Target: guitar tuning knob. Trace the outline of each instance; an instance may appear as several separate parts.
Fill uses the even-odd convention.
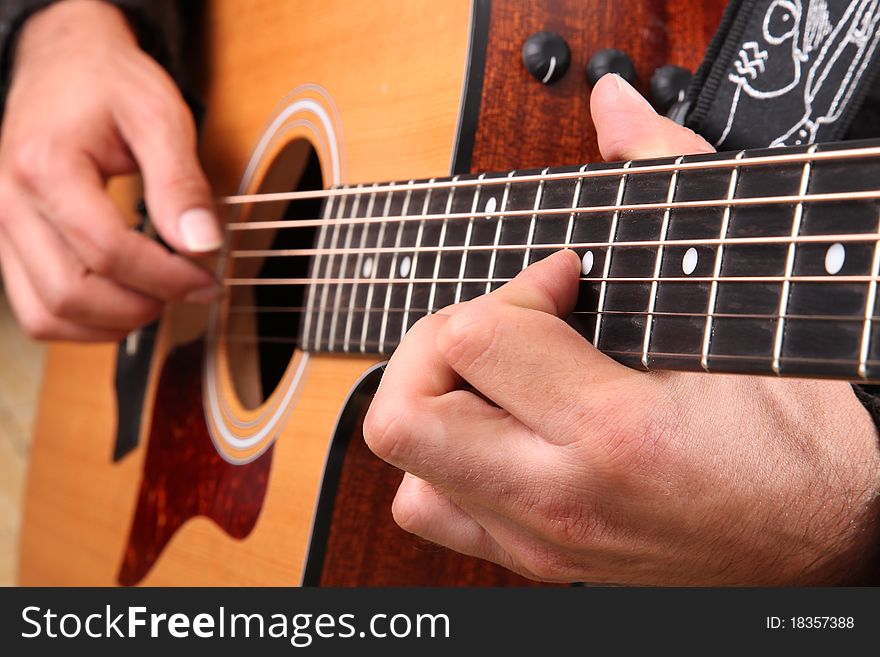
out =
[[[589,61],[587,69],[587,77],[590,85],[594,86],[605,74],[615,73],[632,85],[636,87],[638,76],[633,61],[625,52],[615,49],[604,49],[596,52]]]
[[[651,80],[651,87],[652,99],[656,110],[661,114],[665,114],[677,103],[683,102],[686,98],[693,76],[688,69],[673,65],[659,67],[654,73]]]
[[[552,84],[562,78],[568,70],[571,60],[571,55],[569,47],[565,40],[558,34],[551,32],[538,32],[527,38],[522,47],[522,59],[525,67],[534,78],[545,85]]]

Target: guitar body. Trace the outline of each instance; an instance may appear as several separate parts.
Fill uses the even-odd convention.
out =
[[[221,307],[209,312],[187,307],[170,308],[151,342],[134,445],[119,454],[117,427],[126,422],[116,398],[117,346],[55,345],[50,349],[32,457],[20,559],[20,581],[26,585],[519,585],[527,582],[498,567],[427,544],[396,529],[389,509],[401,474],[372,456],[361,441],[360,425],[378,378],[377,357],[312,355],[293,348],[270,390],[252,365],[255,347],[223,336],[260,333],[255,323],[234,324]],[[292,190],[302,181],[313,151],[325,186],[423,178],[476,171],[581,163],[598,159],[584,71],[591,54],[602,48],[617,47],[633,56],[642,81],[667,62],[696,68],[726,3],[677,0],[430,2],[217,2],[207,3],[203,29],[205,118],[202,127],[202,156],[217,194]],[[524,38],[543,29],[563,34],[572,51],[572,69],[558,84],[546,88],[527,75],[519,56]],[[264,208],[243,210],[244,220],[272,218]],[[121,195],[124,207],[135,207],[136,197]]]

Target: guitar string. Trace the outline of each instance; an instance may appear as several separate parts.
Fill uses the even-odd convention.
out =
[[[823,365],[839,365],[860,366],[860,359],[840,358],[821,358],[790,356],[781,356],[780,361],[784,363],[798,363]],[[753,362],[766,360],[761,356],[756,356],[725,354],[710,354],[710,360],[735,361],[744,361]],[[649,352],[649,356],[655,358],[664,358],[682,360],[693,360],[698,361],[702,359],[702,354],[692,354],[661,352]],[[601,352],[610,356],[629,356],[638,357],[642,356],[643,351],[609,350]],[[880,365],[880,360],[871,359],[864,363],[868,366]],[[772,354],[766,357],[768,361],[772,360]]]
[[[280,336],[255,336],[238,333],[221,333],[221,339],[234,343],[260,343],[283,344],[300,346],[301,342],[298,338],[291,338]],[[624,317],[645,317],[649,315],[664,318],[705,319],[710,313],[655,311],[651,313],[644,311],[621,311],[607,310],[603,314]],[[847,315],[810,315],[788,314],[783,319],[790,321],[804,320],[808,321],[845,322],[862,323],[865,319],[864,315],[853,316]],[[721,319],[767,321],[775,321],[779,319],[778,314],[728,313],[712,313],[712,318]],[[234,313],[245,312],[270,312],[301,313],[307,309],[303,307],[275,307],[240,306],[228,308]],[[429,314],[433,312],[425,308],[410,308],[409,310],[400,308],[380,309],[355,308],[351,312],[399,314],[410,312]],[[598,311],[573,311],[569,317],[599,316]],[[365,340],[363,346],[379,347],[379,341]],[[310,311],[311,315],[332,311],[315,309]],[[826,359],[827,362],[838,362],[839,359]],[[874,315],[871,319],[878,319],[880,316]],[[634,356],[642,352],[632,352]],[[673,353],[665,355],[671,357]]]
[[[459,180],[418,183],[406,183],[398,182],[381,184],[368,188],[370,193],[430,190],[521,183],[535,183],[607,177],[622,175],[637,175],[739,168],[749,168],[772,165],[862,159],[880,156],[880,146],[872,146],[811,153],[786,154],[737,159],[730,158],[714,160],[629,167],[624,167],[622,162],[605,169],[525,175],[512,178],[507,177]],[[334,189],[271,193],[243,194],[224,196],[216,200],[221,205],[234,205],[327,198],[363,194],[365,188],[342,187]]]
[[[722,313],[655,311],[636,311],[608,310],[601,314],[605,314],[638,317],[650,315],[663,317],[684,318],[704,318],[711,316],[715,318],[732,319],[777,320],[781,316],[777,313],[764,314],[756,313]],[[235,314],[259,313],[264,314],[303,314],[314,315],[320,313],[331,313],[333,309],[313,309],[309,311],[307,306],[230,306],[226,311]],[[854,315],[817,315],[786,314],[781,317],[787,320],[845,321],[864,322],[865,313]],[[406,312],[432,314],[440,311],[426,308],[379,308],[356,307],[343,309],[342,313],[382,313],[401,314]],[[582,316],[599,315],[598,311],[579,311],[575,310],[569,316]],[[872,315],[869,319],[880,319],[880,315]]]
[[[248,337],[239,335],[222,338],[227,342],[233,344],[273,344],[297,347],[301,346],[300,340],[293,338],[263,336],[259,337]],[[860,360],[856,358],[829,358],[790,356],[783,355],[780,359],[783,363],[799,363],[822,365],[847,365],[855,367],[860,365]],[[772,359],[772,354],[762,355],[727,354],[711,354],[710,359],[718,361],[745,362],[765,361],[769,363]],[[649,351],[649,357],[700,361],[702,354],[695,354]],[[601,353],[610,356],[629,356],[641,358],[643,354],[642,350],[633,351],[600,349]],[[366,349],[379,349],[379,340],[366,340],[363,344]],[[305,350],[311,353],[350,353],[354,355],[364,355],[361,351],[349,352],[339,351],[329,352],[318,350]],[[870,367],[880,366],[880,359],[867,359],[866,365]],[[381,356],[382,352],[375,351],[365,354],[370,355]],[[358,349],[362,343],[358,341]]]
[[[727,207],[733,205],[764,205],[827,201],[845,201],[880,198],[880,192],[867,191],[852,193],[823,194],[735,199],[721,203],[715,200],[600,207],[576,208],[557,208],[542,210],[539,214],[575,214],[617,211],[641,211],[666,209]],[[734,243],[764,244],[803,242],[875,242],[877,238],[862,234],[804,236],[800,239],[784,238],[735,238],[727,240],[679,240],[679,245],[708,246],[714,243],[727,245]],[[325,223],[343,224],[392,223],[399,221],[412,221],[493,218],[531,217],[535,212],[531,210],[451,215],[351,218],[330,220]],[[229,204],[262,202],[363,194],[363,189],[338,189],[325,193],[317,192],[276,195],[251,195],[247,197],[230,197],[222,200]],[[372,253],[395,252],[399,250],[378,248],[358,250],[341,250],[323,249],[233,252],[232,257],[268,257],[284,255],[308,256],[315,254]],[[693,278],[679,279],[658,277],[653,279],[580,279],[588,281],[644,282],[648,281],[683,282],[724,281],[728,280],[764,282],[781,282],[781,277],[721,277],[710,279]],[[229,230],[253,230],[267,228],[305,228],[311,225],[324,225],[324,220],[303,220],[290,222],[255,222],[228,225]],[[867,157],[874,154],[863,149],[859,151],[834,153],[835,157],[799,158],[795,156],[785,156],[748,161],[746,166],[824,159],[843,159],[847,157]],[[742,166],[743,160],[725,162],[720,160],[712,163],[666,166],[627,170],[631,173],[644,173],[693,169],[712,169],[723,168],[729,165]],[[534,245],[543,250],[567,247],[601,248],[611,246],[658,246],[655,241],[644,241],[637,243],[591,243],[560,245]],[[509,178],[496,180],[452,181],[431,185],[424,185],[425,189],[449,188],[511,183]],[[579,175],[551,174],[535,178],[535,180],[569,179],[620,175],[620,171],[606,170],[584,172]],[[838,282],[870,282],[874,277],[822,277],[796,277],[792,282],[806,281],[823,282],[834,280]],[[300,283],[294,279],[274,279],[273,284],[303,284],[327,282],[361,282],[361,279],[329,279],[325,281],[308,279]],[[478,247],[422,247],[417,251],[488,251],[500,249]],[[371,188],[369,193],[411,190],[421,187],[413,184],[391,185]],[[266,280],[226,279],[225,284],[262,285],[269,284]],[[412,279],[401,281],[394,279],[379,280],[373,282],[392,284],[399,283],[442,282],[441,279],[427,281]],[[829,316],[824,319],[840,321],[864,321],[864,316],[855,317]],[[708,314],[668,313],[652,312],[656,316],[679,316],[704,317]],[[504,282],[509,279],[449,280],[449,282]],[[502,250],[523,250],[521,245],[503,245]],[[513,181],[519,183],[529,182],[529,177],[524,176]],[[649,313],[623,313],[643,316]],[[578,312],[577,314],[599,314],[594,312]],[[323,308],[313,312],[329,312]],[[236,340],[238,336],[228,336],[228,339]],[[387,312],[406,312],[394,309]],[[422,312],[418,308],[409,312]],[[715,317],[724,317],[716,312]]]
[[[796,283],[863,283],[880,282],[880,275],[804,275],[791,277],[779,276],[761,276],[655,277],[581,277],[577,280],[583,283],[650,283],[654,282],[667,283],[781,283],[786,280]],[[221,282],[227,287],[300,286],[315,284],[321,285],[362,283],[366,282],[392,285],[397,284],[471,284],[504,283],[510,282],[514,278],[377,278],[373,279],[353,278],[226,278]]]
[[[301,341],[297,338],[291,338],[280,336],[257,336],[233,333],[221,333],[218,339],[233,344],[274,344],[301,347]],[[790,356],[782,355],[781,362],[790,364],[800,362],[819,365],[860,365],[860,360],[844,358],[817,358]],[[835,316],[831,315],[807,316],[787,314],[785,320],[815,320],[864,322],[864,316]],[[775,321],[779,319],[776,313],[771,315],[723,313],[712,313],[716,319],[746,319]],[[676,353],[649,351],[649,357],[685,360],[700,360],[701,354]],[[763,359],[762,355],[734,355],[714,354],[710,356],[717,361],[744,361],[752,362]],[[651,313],[656,317],[705,318],[709,313],[675,313],[660,311]],[[634,351],[606,350],[601,352],[610,356],[643,356],[643,351]],[[644,311],[604,311],[609,315],[639,317],[649,315]],[[381,355],[378,351],[380,344],[378,340],[363,340],[363,348],[374,349],[373,355]],[[598,311],[574,311],[570,316],[598,316]],[[869,366],[880,366],[880,359],[868,359],[865,364]],[[259,309],[259,307],[239,307],[243,310]],[[389,309],[389,312],[404,312],[404,309]],[[410,312],[428,311],[426,309],[409,309]],[[313,310],[312,314],[328,311]],[[384,312],[374,308],[371,312]],[[359,340],[358,349],[362,345]],[[349,353],[338,351],[334,353]],[[771,359],[769,353],[766,358]]]
[[[850,202],[864,200],[880,200],[880,190],[865,190],[852,192],[812,193],[775,196],[666,202],[555,208],[543,208],[536,213],[535,209],[443,214],[413,215],[397,215],[373,217],[350,217],[319,219],[298,219],[263,221],[231,222],[226,225],[226,230],[231,232],[254,231],[273,229],[295,229],[319,227],[326,225],[340,226],[352,225],[389,224],[430,221],[444,221],[499,218],[510,219],[531,217],[536,214],[541,217],[558,215],[585,214],[693,209],[721,209],[729,207],[743,207],[816,203]]]
[[[230,258],[241,259],[271,257],[307,257],[316,255],[401,254],[457,252],[456,253],[507,251],[581,249],[620,247],[630,248],[668,246],[695,246],[782,245],[819,243],[877,243],[880,238],[876,233],[848,233],[842,234],[725,238],[649,240],[608,242],[582,242],[534,244],[530,246],[516,244],[449,246],[392,247],[338,248],[310,248],[269,250],[253,249],[238,249],[230,251]]]

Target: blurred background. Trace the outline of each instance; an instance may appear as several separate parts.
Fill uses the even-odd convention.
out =
[[[18,547],[28,460],[45,353],[44,345],[32,341],[20,330],[10,309],[0,281],[0,586],[10,586],[16,583]]]

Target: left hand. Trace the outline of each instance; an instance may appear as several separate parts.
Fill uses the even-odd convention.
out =
[[[846,383],[717,375],[637,372],[608,359],[563,321],[575,304],[580,263],[572,252],[560,252],[536,264],[492,294],[450,308],[420,321],[408,334],[390,362],[365,422],[364,435],[373,452],[407,472],[392,507],[395,520],[406,530],[463,553],[488,559],[536,580],[656,585],[759,585],[859,583],[877,556],[880,461],[875,426]],[[660,117],[620,79],[609,75],[593,89],[592,108],[605,158],[623,160],[709,150],[704,140]]]

